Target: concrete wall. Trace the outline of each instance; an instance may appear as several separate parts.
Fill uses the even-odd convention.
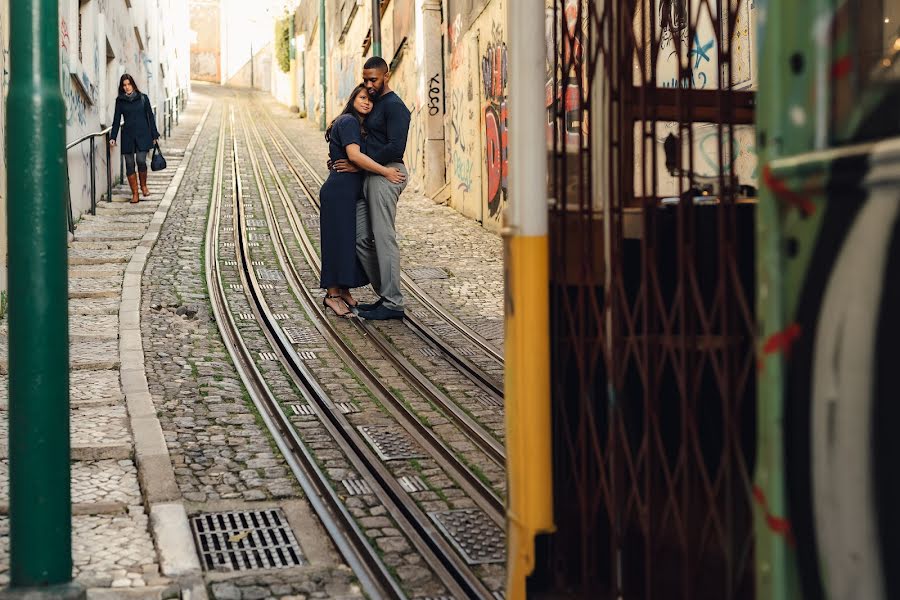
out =
[[[222,76],[221,51],[221,19],[220,0],[190,0],[191,58],[191,77],[196,80],[220,83]]]
[[[132,0],[130,9],[122,0],[60,0],[58,22],[61,84],[66,110],[66,140],[73,140],[107,127],[112,121],[118,78],[125,72],[132,74],[141,90],[148,93],[153,103],[159,103],[158,122],[162,123],[162,101],[189,86],[188,5],[181,0]],[[0,213],[0,290],[6,289],[6,177],[5,116],[9,77],[9,18],[8,3],[0,4],[0,73],[0,124],[0,146],[4,159],[0,172],[0,205],[3,209]],[[90,207],[90,144],[86,143],[69,151],[67,155],[72,207],[76,219]],[[104,141],[96,139],[97,198],[106,193],[105,171],[106,165]],[[112,155],[114,173],[118,174],[119,156],[116,150]]]

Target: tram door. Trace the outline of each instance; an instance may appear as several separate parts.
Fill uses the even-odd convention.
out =
[[[756,438],[754,263],[757,173],[754,128],[755,77],[753,1],[743,0],[547,0],[547,135],[550,172],[551,326],[555,532],[539,539],[537,568],[529,581],[530,596],[602,599],[721,600],[754,597],[754,542],[751,497]]]
[[[900,491],[895,464],[900,452],[897,365],[900,358],[900,64],[900,3],[890,0],[854,0],[806,3],[785,0],[769,2],[760,80],[759,139],[763,183],[760,205],[760,427],[782,442],[781,452],[762,452],[757,496],[766,499],[781,531],[766,526],[758,528],[759,568],[771,576],[759,579],[765,598],[900,599],[900,575],[896,569],[900,540]]]

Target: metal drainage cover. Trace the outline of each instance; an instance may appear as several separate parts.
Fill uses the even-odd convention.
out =
[[[496,563],[505,561],[505,540],[503,531],[479,509],[462,509],[427,513],[444,534],[459,551],[468,564]]]
[[[446,279],[450,276],[444,269],[435,267],[418,267],[409,269],[406,271],[409,276],[415,280],[430,279]]]
[[[300,548],[283,512],[278,508],[265,510],[237,511],[201,514],[190,517],[191,526],[204,570],[229,571],[281,568],[303,565],[305,561]]]
[[[420,458],[424,457],[416,443],[403,432],[391,426],[357,426],[358,430],[374,449],[381,459],[387,461],[401,459]]]
[[[315,330],[309,328],[305,328],[290,326],[286,326],[282,329],[292,344],[313,345],[322,341],[321,335]]]
[[[277,269],[257,269],[257,273],[260,280],[271,281],[281,281],[285,279],[281,271]]]

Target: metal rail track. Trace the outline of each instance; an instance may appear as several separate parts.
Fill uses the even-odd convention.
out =
[[[502,402],[503,398],[503,383],[488,375],[479,367],[462,355],[437,335],[419,319],[408,312],[404,322],[422,339],[434,348],[439,350],[462,372],[466,374],[484,390]],[[498,368],[504,368],[504,356],[487,340],[461,321],[432,298],[411,278],[405,272],[401,272],[401,280],[406,289],[419,303],[457,331],[491,360],[495,362]],[[320,188],[324,182],[308,161],[285,134],[276,125],[268,109],[262,106],[261,111],[265,117],[265,127],[271,140],[283,156],[287,165],[299,183],[305,190],[311,205],[318,211],[318,194],[312,189],[293,165],[291,158],[295,158]]]
[[[386,339],[375,328],[361,320],[353,319],[354,326],[374,343],[383,357],[391,363],[420,395],[438,408],[462,430],[473,443],[498,465],[505,465],[505,451],[500,441],[441,391],[404,357],[398,353]],[[254,123],[253,129],[260,147],[265,149],[264,156],[290,220],[293,232],[301,247],[307,262],[317,276],[321,267],[320,259],[309,237],[302,224],[288,192],[284,186]],[[358,372],[371,371],[346,346],[340,336],[328,336],[344,347]],[[324,323],[328,323],[324,310],[317,302],[312,302]],[[417,428],[431,437],[433,433],[415,418]],[[299,293],[309,293],[297,275]],[[373,374],[371,383],[384,389],[383,383]],[[493,507],[501,514],[503,509],[497,500],[492,500]],[[470,469],[464,469],[466,478],[474,481]],[[388,389],[387,395],[394,396]]]
[[[235,246],[242,277],[255,314],[264,326],[263,331],[289,375],[358,473],[369,485],[403,532],[454,597],[490,597],[491,592],[472,571],[455,549],[437,530],[431,521],[369,447],[352,425],[329,398],[297,354],[266,303],[248,252],[249,242],[243,205],[243,184],[240,172],[236,136],[234,140],[235,197],[234,218]],[[274,203],[266,188],[262,170],[253,148],[244,122],[248,153],[275,246],[278,258],[296,296],[309,314],[316,314],[319,305],[297,276],[275,217]],[[425,432],[413,430],[409,432],[428,450],[448,473],[459,475],[469,471],[450,461],[447,448],[435,448],[436,439],[430,431]],[[488,505],[482,509],[493,519],[502,518],[503,504],[479,487],[460,483],[460,487],[478,502],[479,498]],[[407,426],[418,419],[399,419],[407,415],[394,406],[395,419]],[[321,313],[317,327],[328,320]],[[381,391],[383,385],[373,388]]]
[[[225,110],[223,109],[213,180],[213,193],[206,233],[205,272],[213,313],[227,349],[250,397],[324,527],[344,559],[359,579],[363,587],[384,598],[406,598],[370,544],[366,537],[330,485],[328,479],[299,438],[255,364],[238,328],[226,297],[219,267],[219,226],[225,156]],[[257,307],[253,309],[258,319],[263,317]]]

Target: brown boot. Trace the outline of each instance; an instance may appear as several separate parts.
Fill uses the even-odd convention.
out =
[[[147,171],[138,171],[140,185],[141,191],[144,197],[149,197],[150,193],[147,184],[147,178],[148,174]]]
[[[138,184],[138,178],[136,174],[130,174],[127,177],[131,189],[132,195],[131,203],[139,203]]]

